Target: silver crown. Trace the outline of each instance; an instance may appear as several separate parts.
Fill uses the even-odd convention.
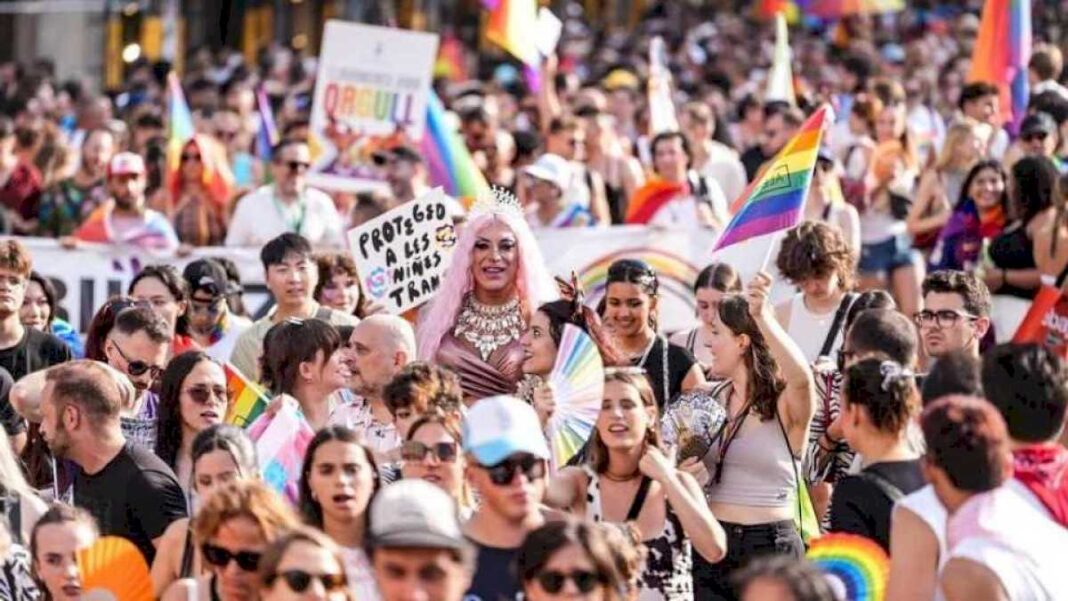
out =
[[[523,218],[523,209],[517,197],[506,189],[496,186],[491,186],[489,192],[480,194],[472,204],[469,214],[472,219],[484,214],[507,214],[517,218]]]

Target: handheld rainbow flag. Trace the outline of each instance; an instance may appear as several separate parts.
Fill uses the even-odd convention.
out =
[[[229,363],[224,363],[224,369],[227,380],[227,387],[231,395],[231,401],[225,422],[242,428],[247,427],[264,412],[270,400],[269,396],[263,388],[245,378],[241,372]]]
[[[680,183],[674,183],[658,179],[654,179],[647,182],[635,192],[632,198],[627,205],[627,210],[624,220],[624,224],[648,224],[662,208],[671,202],[683,191],[684,185]]]
[[[1032,43],[1031,12],[1031,0],[987,0],[982,13],[980,27],[973,51],[968,82],[988,82],[998,86],[1000,93],[1000,105],[1005,121],[1018,127],[1025,114],[1029,98],[1028,65]]]
[[[484,0],[483,4],[490,12],[486,27],[486,39],[499,46],[526,65],[538,65],[539,57],[532,29],[537,21],[537,0]]]
[[[234,179],[225,150],[215,139],[205,135],[198,135],[195,130],[191,112],[184,96],[180,81],[173,71],[168,74],[168,130],[166,154],[167,158],[167,182],[173,196],[177,198],[180,181],[181,157],[184,148],[190,141],[194,141],[198,149],[203,167],[202,182],[211,200],[220,205],[228,204],[233,189]]]
[[[813,540],[805,556],[830,579],[835,583],[847,601],[881,601],[885,598],[889,569],[889,559],[886,553],[876,542],[858,535],[842,533],[830,533]]]
[[[490,188],[482,172],[475,164],[462,138],[447,122],[444,106],[436,94],[432,92],[429,96],[425,131],[421,143],[421,150],[428,167],[431,186],[442,186],[450,196],[462,199],[467,205],[476,198],[489,194]]]
[[[772,160],[734,203],[735,214],[717,241],[714,251],[793,227],[799,220],[807,194],[821,139],[825,121],[831,110],[826,104],[808,118],[798,132]]]
[[[264,89],[261,85],[256,91],[257,105],[259,116],[259,126],[256,138],[256,155],[267,162],[271,159],[274,146],[280,141],[280,135],[276,126],[271,106]]]
[[[793,82],[792,65],[791,67],[792,55],[788,39],[787,19],[783,12],[778,12],[775,17],[776,39],[772,65],[768,75],[765,97],[765,101],[779,100],[787,102],[792,105],[796,105],[796,97]]]

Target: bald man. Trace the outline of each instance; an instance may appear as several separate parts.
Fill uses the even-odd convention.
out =
[[[405,366],[416,358],[416,346],[414,333],[410,324],[399,316],[380,314],[367,317],[355,326],[349,341],[349,366],[352,372],[352,390],[361,398],[348,407],[343,421],[363,436],[365,443],[382,456],[389,455],[400,446],[401,440],[394,426],[392,416],[383,398],[384,388]]]

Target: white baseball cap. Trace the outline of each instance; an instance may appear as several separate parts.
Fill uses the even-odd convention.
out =
[[[573,174],[572,168],[569,161],[556,154],[547,153],[538,158],[534,163],[524,168],[523,172],[532,177],[552,183],[562,191],[566,191],[571,185]]]
[[[121,152],[114,155],[109,163],[107,171],[108,176],[129,175],[142,175],[146,171],[144,162],[140,155],[130,152]]]
[[[469,408],[463,420],[463,439],[464,450],[472,454],[483,467],[496,465],[515,453],[528,453],[542,459],[549,459],[549,450],[536,413],[530,405],[514,397],[502,395],[481,399]]]
[[[460,549],[466,544],[460,528],[455,501],[439,487],[421,479],[404,479],[380,489],[376,496],[370,510],[370,526],[368,542],[373,548],[390,547],[444,549]]]

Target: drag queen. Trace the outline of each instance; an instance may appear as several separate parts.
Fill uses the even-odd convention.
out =
[[[510,193],[495,189],[491,196],[478,200],[470,211],[468,221],[461,227],[452,262],[436,295],[422,311],[418,328],[419,358],[451,368],[459,374],[467,404],[491,395],[514,394],[522,375],[523,351],[519,339],[527,328],[533,311],[542,304],[559,298],[558,290],[544,263],[541,252],[524,218],[518,202]]]

